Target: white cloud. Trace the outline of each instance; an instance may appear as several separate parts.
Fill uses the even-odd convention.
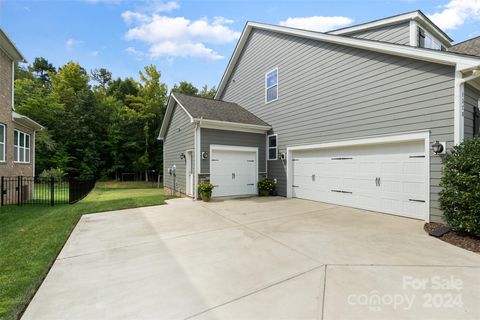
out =
[[[130,10],[123,12],[121,15],[123,19],[127,24],[131,24],[135,22],[145,23],[149,22],[151,18],[148,15],[137,12],[129,11]]]
[[[157,2],[153,3],[151,7],[153,12],[157,13],[164,12],[170,12],[176,9],[178,9],[181,7],[180,6],[177,2],[173,1],[168,2],[166,3],[159,1],[161,2]]]
[[[129,47],[125,49],[126,52],[132,55],[138,60],[144,60],[142,59],[146,56],[145,53],[142,52],[138,50],[134,47]]]
[[[436,12],[427,16],[442,29],[446,30],[451,29],[455,29],[469,21],[480,21],[480,0],[452,0],[440,8],[440,11]]]
[[[149,54],[152,58],[165,57],[169,58],[180,57],[189,57],[200,58],[208,60],[217,60],[223,58],[222,56],[212,49],[207,47],[207,44],[221,44],[233,42],[239,38],[240,32],[235,31],[228,25],[234,22],[223,17],[214,17],[211,22],[208,18],[197,19],[192,21],[184,17],[174,17],[164,16],[154,13],[150,15],[138,12],[126,11],[121,15],[126,24],[134,24],[134,27],[130,28],[125,35],[127,40],[135,40],[143,42],[149,45]]]
[[[290,17],[285,20],[279,22],[279,24],[283,26],[316,31],[323,32],[338,28],[345,27],[352,24],[354,20],[350,18],[341,16],[312,16],[308,17]]]
[[[69,38],[65,43],[65,44],[67,48],[68,49],[72,49],[76,46],[81,43],[81,41],[71,38]]]
[[[95,51],[97,50],[89,52],[89,55],[93,57],[94,57],[98,56],[99,52],[100,51]]]

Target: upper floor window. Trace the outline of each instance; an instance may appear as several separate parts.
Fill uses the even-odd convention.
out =
[[[0,162],[5,162],[6,160],[6,147],[5,149],[6,141],[6,128],[4,124],[0,124]]]
[[[277,160],[278,156],[278,151],[277,134],[273,134],[268,136],[268,160]]]
[[[435,38],[423,29],[422,28],[418,28],[418,46],[422,48],[426,48],[438,50],[445,50],[445,47]]]
[[[14,160],[15,162],[24,163],[29,163],[30,161],[30,135],[21,131],[15,129],[14,134]]]
[[[265,99],[266,103],[268,103],[274,101],[278,99],[278,68],[274,68],[276,69],[270,71],[266,73],[265,78]]]

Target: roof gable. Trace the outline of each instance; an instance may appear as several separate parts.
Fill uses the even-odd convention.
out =
[[[348,27],[338,29],[327,32],[328,34],[337,35],[347,35],[356,32],[365,31],[381,27],[393,25],[406,22],[413,20],[421,24],[424,28],[426,27],[427,29],[445,42],[449,44],[453,41],[446,33],[435,24],[424,14],[419,10],[409,12],[376,20]]]
[[[175,104],[187,114],[191,123],[198,123],[203,124],[207,122],[211,123],[220,124],[227,126],[239,127],[262,128],[266,131],[271,127],[265,122],[239,105],[235,103],[189,95],[172,92],[167,105],[167,110],[163,121],[159,136],[160,140],[165,137],[171,119],[173,115]]]
[[[9,38],[4,31],[0,28],[0,49],[2,49],[7,55],[11,59],[16,62],[26,62],[25,58],[24,57],[15,45]]]
[[[233,71],[253,29],[263,30],[308,39],[330,43],[393,55],[447,65],[456,66],[457,71],[480,67],[480,58],[443,51],[414,47],[403,45],[372,40],[361,39],[345,36],[329,34],[306,30],[268,24],[252,22],[248,22],[245,27],[232,55],[218,87],[217,93],[215,97],[217,99],[221,97]]]

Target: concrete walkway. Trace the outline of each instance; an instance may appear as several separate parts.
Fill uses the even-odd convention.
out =
[[[376,213],[314,202],[276,197],[272,198],[254,198],[205,203],[182,199],[172,200],[168,205],[87,215],[83,216],[24,315],[24,319],[309,319],[480,319],[480,255],[463,250],[427,236],[423,230],[423,222]]]

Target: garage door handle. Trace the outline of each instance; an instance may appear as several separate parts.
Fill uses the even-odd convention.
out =
[[[300,186],[297,185],[292,185],[292,187],[294,187],[295,188]]]
[[[418,202],[425,203],[425,200],[410,199],[409,200],[409,201],[414,202]]]
[[[346,191],[342,190],[331,190],[331,192],[344,193],[349,194],[353,194],[353,192]]]
[[[252,182],[251,184],[247,184],[247,186],[254,186],[254,184]]]

